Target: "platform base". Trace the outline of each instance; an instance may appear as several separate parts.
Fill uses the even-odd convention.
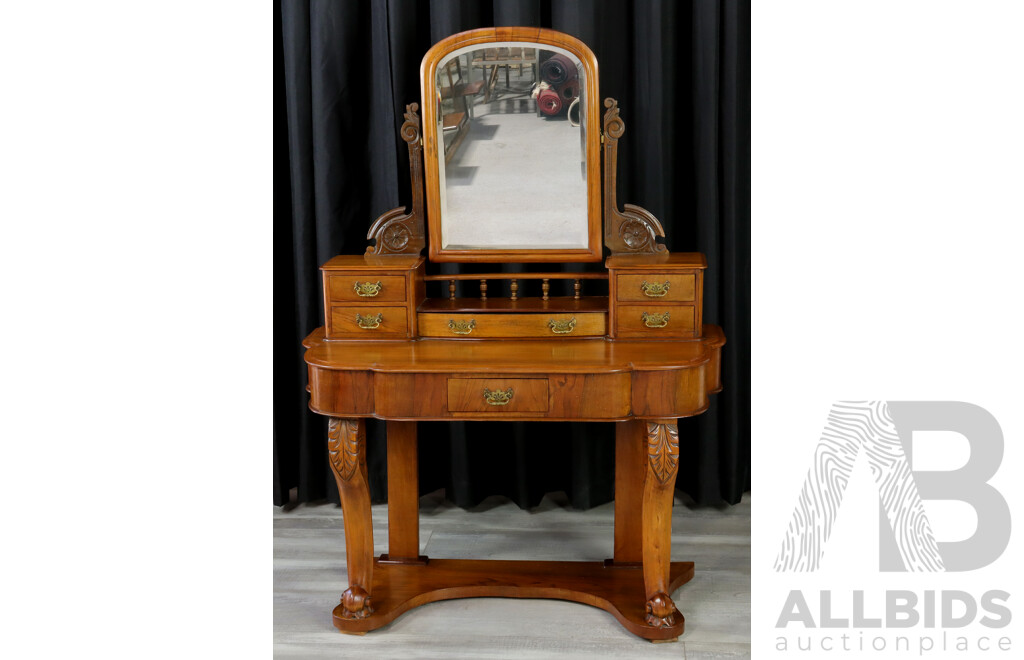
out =
[[[630,632],[648,640],[671,641],[683,634],[684,618],[677,613],[671,626],[654,627],[645,622],[645,594],[642,570],[638,567],[606,567],[603,562],[522,561],[431,559],[425,565],[374,562],[371,598],[374,612],[365,618],[351,619],[343,617],[343,606],[334,608],[333,623],[342,632],[353,633],[366,632],[383,627],[408,610],[427,603],[448,599],[482,597],[545,598],[573,601],[598,607],[611,613]],[[694,563],[673,561],[670,565],[669,594],[694,576]]]

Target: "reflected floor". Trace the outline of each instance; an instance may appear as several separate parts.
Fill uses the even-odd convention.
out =
[[[536,112],[536,103],[526,94],[476,104],[463,137],[445,168],[446,198],[443,213],[446,245],[502,247],[516,245],[550,248],[554,244],[587,248],[587,188],[585,174],[585,156],[579,127],[574,127],[563,117],[539,117]]]

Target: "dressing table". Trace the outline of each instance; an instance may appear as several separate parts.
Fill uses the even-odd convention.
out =
[[[704,255],[666,251],[662,224],[642,207],[616,204],[616,152],[625,128],[614,99],[606,99],[600,122],[597,61],[587,45],[568,35],[539,28],[487,28],[450,36],[429,49],[421,65],[423,127],[414,104],[409,104],[400,133],[409,150],[413,205],[384,213],[370,226],[366,254],[336,256],[322,266],[325,325],[305,339],[311,410],[329,417],[328,452],[342,500],[349,583],[333,613],[333,624],[343,632],[362,633],[380,628],[414,607],[438,600],[469,597],[556,598],[607,609],[630,632],[653,641],[671,641],[683,633],[684,619],[670,595],[695,574],[692,562],[670,562],[671,512],[679,455],[677,419],[705,411],[709,395],[719,391],[723,331],[702,320]],[[417,420],[602,421],[616,424],[614,555],[604,562],[468,560],[422,556],[418,535]],[[387,420],[388,552],[374,557],[364,422],[368,417]],[[604,272],[497,272],[426,275],[425,247],[431,262],[543,264],[604,261]],[[512,53],[529,66],[504,66],[504,80],[478,63],[509,61]]]

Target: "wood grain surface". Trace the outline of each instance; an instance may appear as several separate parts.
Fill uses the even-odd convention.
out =
[[[447,405],[450,412],[482,412],[500,415],[517,412],[547,412],[549,405],[547,378],[463,378],[455,377],[447,379],[448,401]],[[510,393],[506,404],[489,403],[484,391]]]
[[[481,338],[504,339],[510,338],[605,337],[607,330],[607,313],[578,313],[554,312],[525,314],[503,313],[458,312],[450,314],[418,313],[419,334],[424,337],[445,338]],[[575,323],[569,332],[562,334],[554,332],[551,322],[571,322],[575,318]],[[470,334],[457,334],[456,329],[463,333],[468,330]],[[471,329],[466,325],[472,321]],[[457,325],[453,329],[452,322]]]
[[[678,274],[671,272],[661,272],[656,271],[649,273],[616,275],[616,296],[619,301],[664,302],[689,302],[695,300],[696,275],[692,273],[686,274]],[[652,296],[645,293],[643,284],[655,283],[661,285],[669,285],[663,296]]]
[[[554,339],[546,341],[512,340],[501,342],[465,341],[453,347],[451,342],[432,339],[395,342],[354,341],[348,342],[325,342],[323,328],[318,328],[304,340],[306,363],[316,367],[346,370],[371,370],[375,372],[393,372],[588,373],[604,373],[636,370],[690,368],[708,363],[713,353],[725,344],[725,337],[719,326],[705,325],[702,339],[695,341],[673,341],[654,344],[643,341],[610,341],[602,339]]]
[[[618,337],[626,339],[647,338],[667,339],[692,338],[696,337],[695,326],[695,313],[693,305],[670,304],[650,302],[639,304],[621,304],[616,306],[615,313]],[[648,319],[666,313],[670,314],[664,327],[653,327],[646,322],[643,314],[649,314]]]
[[[356,271],[342,275],[331,275],[327,276],[328,295],[331,302],[356,302],[361,304],[389,302],[404,302],[406,298],[406,277],[399,275],[383,275],[379,272],[371,271],[360,272]],[[353,286],[356,282],[361,283],[369,282],[381,284],[379,294],[372,296],[360,296]]]

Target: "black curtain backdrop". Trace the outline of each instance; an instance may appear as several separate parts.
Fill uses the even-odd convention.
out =
[[[352,2],[283,0],[276,10],[275,57],[274,502],[284,505],[295,487],[298,502],[338,498],[327,460],[325,418],[309,412],[301,339],[324,322],[318,267],[336,254],[362,254],[370,222],[384,211],[410,202],[407,150],[398,133],[405,104],[419,100],[419,64],[428,47],[448,35],[482,26],[544,26],[576,36],[591,47],[599,61],[601,97],[618,98],[626,129],[619,151],[619,201],[644,206],[663,222],[670,251],[699,251],[707,254],[704,321],[722,325],[729,340],[723,352],[723,392],[713,397],[707,413],[680,421],[681,457],[677,487],[702,504],[737,503],[750,484],[750,213],[750,93],[749,2],[722,0],[619,2],[592,0],[379,0]],[[505,495],[523,507],[536,506],[546,492],[565,491],[575,507],[588,508],[614,499],[614,424],[432,422],[419,424],[421,493],[442,488],[458,506],[471,507],[490,495]],[[386,501],[385,423],[368,421],[368,465],[373,501]],[[430,264],[428,272],[480,272],[470,265]],[[565,266],[566,270],[601,269],[593,264]],[[525,266],[505,265],[506,270],[531,270]]]

